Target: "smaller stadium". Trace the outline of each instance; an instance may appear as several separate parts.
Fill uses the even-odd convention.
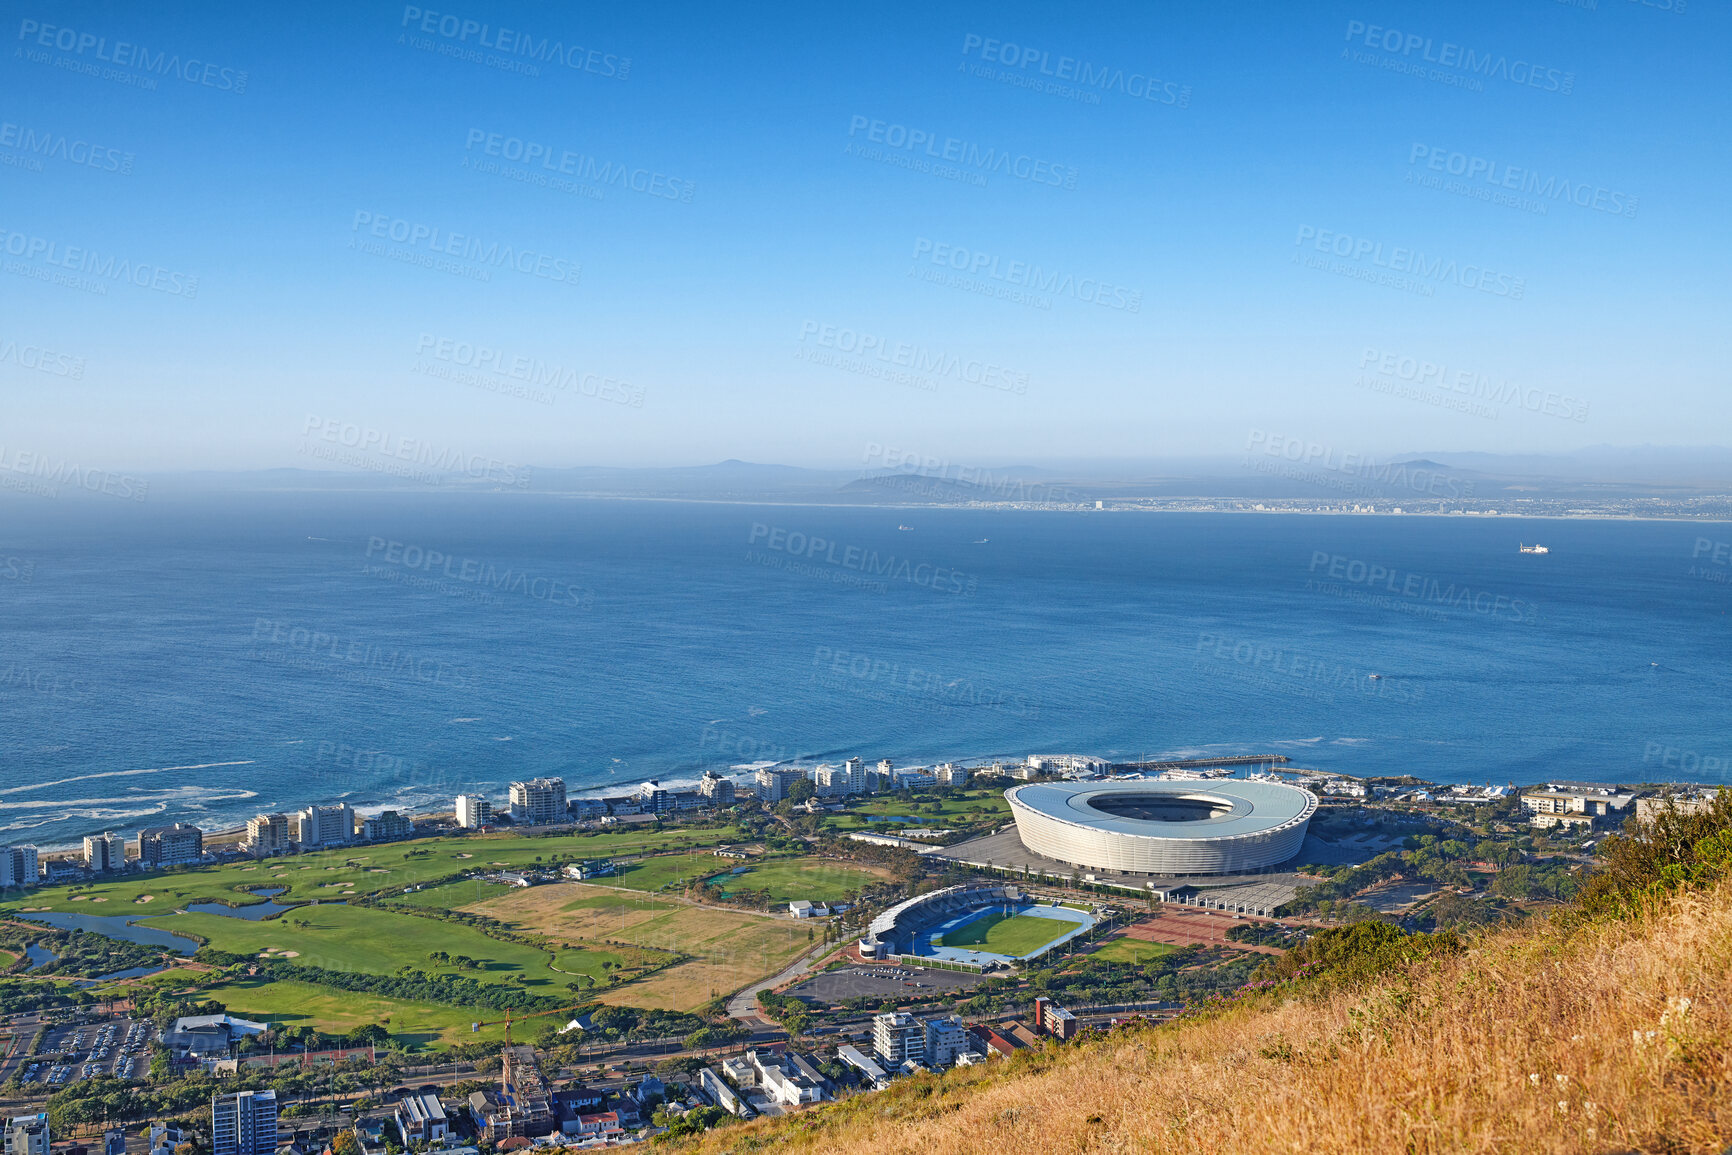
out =
[[[1098,921],[1092,913],[1072,907],[1034,903],[1013,885],[949,887],[912,898],[883,911],[870,925],[859,946],[861,957],[915,962],[921,965],[986,971],[1042,957],[1092,929]]]

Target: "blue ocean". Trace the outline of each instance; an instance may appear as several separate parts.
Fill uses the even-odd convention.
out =
[[[1275,752],[1317,769],[1467,782],[1731,780],[1732,585],[1713,548],[1732,527],[1680,522],[905,509],[570,499],[540,494],[251,493],[6,505],[0,557],[0,840],[62,845],[90,832],[182,819],[213,828],[320,800],[427,808],[469,789],[501,796],[512,778],[560,774],[574,790],[676,780],[764,761],[888,757],[898,763],[1078,752],[1119,759]]]

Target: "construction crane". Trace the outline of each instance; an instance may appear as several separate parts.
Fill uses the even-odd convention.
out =
[[[472,1033],[478,1032],[485,1027],[503,1024],[505,1028],[504,1045],[511,1045],[510,1034],[511,1025],[514,1020],[512,1012],[508,1007],[506,1016],[503,1020],[485,1021],[472,1021]],[[570,1013],[592,1003],[581,1003],[572,1006],[557,1008],[540,1012],[536,1012],[519,1017],[519,1020]]]

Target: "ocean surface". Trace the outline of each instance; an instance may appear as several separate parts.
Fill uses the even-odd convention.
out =
[[[1449,782],[1732,780],[1732,585],[1709,543],[1732,538],[1732,525],[1454,518],[879,509],[587,500],[520,494],[271,494],[6,502],[0,520],[0,841],[63,845],[87,833],[183,819],[213,828],[321,800],[428,808],[470,789],[502,797],[510,779],[561,774],[573,788],[629,786],[763,761],[890,757],[898,764],[1028,753],[1085,753],[1117,758],[1283,752],[1300,765],[1355,774],[1408,773]]]

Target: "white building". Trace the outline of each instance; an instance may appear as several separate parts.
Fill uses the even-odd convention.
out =
[[[882,1067],[852,1045],[843,1045],[838,1048],[837,1055],[840,1060],[860,1071],[870,1082],[874,1089],[880,1090],[889,1085],[889,1077]]]
[[[913,1015],[903,1012],[891,1012],[875,1015],[873,1021],[873,1049],[880,1062],[893,1071],[901,1067],[906,1062],[925,1063],[925,1024]]]
[[[488,799],[480,795],[464,794],[456,796],[456,820],[459,827],[465,829],[477,829],[492,823],[492,807]]]
[[[969,1044],[970,1036],[959,1015],[926,1020],[924,1024],[924,1046],[927,1063],[934,1067],[947,1067],[953,1065],[960,1054],[970,1049]]]
[[[755,775],[758,799],[772,805],[786,799],[789,788],[796,782],[806,777],[802,771],[795,769],[777,769],[770,766],[758,770]]]
[[[294,840],[303,850],[348,845],[354,840],[355,826],[355,812],[346,803],[333,806],[310,806],[294,813],[292,817]]]
[[[247,822],[248,833],[245,849],[256,857],[271,856],[288,852],[294,846],[288,814],[259,814]]]
[[[816,768],[814,779],[817,794],[821,797],[840,797],[850,793],[849,773],[846,766],[836,766],[828,764],[822,764]]]
[[[104,873],[124,869],[126,860],[124,838],[111,832],[95,836],[85,836],[83,840],[83,861],[91,871]]]
[[[0,888],[13,887],[30,887],[38,884],[40,871],[37,847],[30,845],[0,847]]]
[[[946,786],[965,786],[970,778],[970,770],[965,767],[959,767],[951,763],[944,763],[935,768],[934,776],[939,784]]]
[[[735,787],[732,781],[712,771],[706,771],[698,785],[698,793],[713,806],[731,806],[735,800]]]
[[[825,1097],[821,1077],[814,1078],[816,1072],[803,1072],[796,1066],[774,1056],[751,1051],[746,1056],[756,1071],[758,1088],[774,1102],[783,1106],[796,1106],[800,1104],[820,1101]]]
[[[562,778],[543,777],[510,783],[509,803],[512,820],[519,825],[539,826],[563,823],[568,820],[566,786]]]
[[[50,1129],[48,1116],[44,1113],[11,1118],[7,1123],[4,1135],[4,1155],[50,1155]]]
[[[704,1067],[698,1071],[698,1079],[700,1087],[717,1105],[739,1117],[749,1117],[752,1113],[751,1108],[728,1086],[727,1082],[710,1067]]]

